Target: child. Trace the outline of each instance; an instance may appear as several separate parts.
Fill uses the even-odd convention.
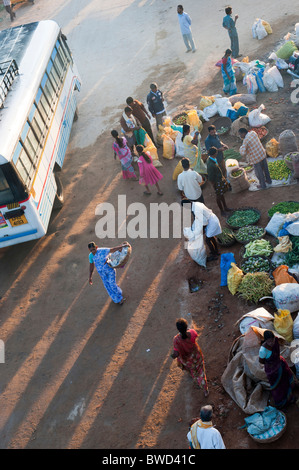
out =
[[[152,158],[149,153],[144,151],[143,145],[137,145],[136,148],[139,156],[138,160],[138,164],[140,175],[139,184],[144,184],[146,191],[144,191],[144,195],[150,195],[151,193],[149,189],[149,185],[156,185],[158,191],[157,194],[161,196],[163,195],[157,182],[163,178],[162,174],[156,169],[152,163]]]

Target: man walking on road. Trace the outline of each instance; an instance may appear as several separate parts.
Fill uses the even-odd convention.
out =
[[[186,52],[190,52],[192,50],[193,54],[196,50],[196,49],[191,30],[191,19],[189,15],[185,12],[184,13],[183,7],[182,5],[178,5],[177,10],[179,22],[183,39],[187,49]]]
[[[230,7],[225,8],[225,11],[226,15],[223,19],[223,27],[228,30],[228,33],[231,41],[231,45],[232,55],[234,59],[238,58],[242,55],[240,54],[239,53],[239,42],[238,35],[236,27],[236,22],[238,18],[237,14],[233,20],[232,15],[232,7],[228,6]]]
[[[153,117],[157,120],[156,121],[157,130],[159,130],[159,125],[163,125],[163,117],[166,116],[166,111],[164,105],[164,101],[163,94],[158,88],[156,83],[152,83],[150,86],[151,91],[150,92],[147,96],[147,100],[148,108]]]

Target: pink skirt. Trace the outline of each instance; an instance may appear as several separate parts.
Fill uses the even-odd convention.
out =
[[[143,165],[143,169],[144,173],[143,172],[143,177],[140,177],[139,182],[139,184],[150,185],[154,185],[160,180],[164,177],[163,176],[153,165]]]

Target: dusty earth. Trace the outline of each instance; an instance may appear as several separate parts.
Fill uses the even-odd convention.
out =
[[[209,403],[214,406],[214,423],[220,431],[228,449],[260,449],[241,427],[246,416],[221,387],[221,376],[225,368],[232,343],[240,334],[234,322],[251,309],[221,286],[219,262],[211,262],[206,270],[193,263],[183,245],[183,239],[132,239],[133,254],[127,266],[118,273],[118,280],[128,300],[122,307],[112,304],[95,273],[93,287],[88,286],[87,243],[92,240],[111,247],[124,240],[95,240],[96,205],[107,200],[116,207],[118,194],[126,194],[127,203],[140,202],[148,204],[138,183],[122,181],[119,162],[113,160],[110,134],[107,130],[91,145],[82,149],[70,147],[62,173],[66,201],[62,210],[54,212],[47,236],[37,241],[1,250],[1,338],[5,344],[5,364],[1,364],[0,385],[0,448],[5,449],[187,449],[186,435],[190,418],[197,416],[201,405]],[[199,342],[204,354],[210,394],[206,400],[187,374],[180,371],[170,357],[176,318],[191,311],[194,325],[200,335]],[[140,88],[140,96],[144,96],[149,83],[155,75],[173,108],[198,105],[201,94],[221,94],[222,80],[218,71],[213,69],[211,83],[184,82],[184,65],[168,67],[166,63],[163,69],[154,69]],[[258,94],[258,104],[263,102],[272,121],[268,124],[269,138],[278,136],[285,128],[293,129],[299,139],[298,106],[290,102],[291,77],[284,73],[285,87],[276,94]],[[255,206],[262,212],[261,225],[267,225],[267,212],[273,203],[286,200],[298,200],[298,185],[259,192],[244,192],[237,195],[229,194],[227,200],[230,207]],[[263,59],[299,19],[293,16],[272,24],[274,33],[250,50],[241,49],[253,59]],[[275,443],[262,446],[268,449],[298,449],[298,407],[292,404],[287,410],[288,427],[284,435]],[[162,164],[164,200],[167,204],[180,199],[171,175],[178,160],[164,160],[159,149]],[[210,207],[219,215],[211,186],[204,187],[204,196]],[[199,293],[190,293],[188,283],[190,276],[203,281]],[[227,135],[223,140],[231,147],[238,149],[241,142]],[[221,312],[211,309],[215,298],[221,299]],[[240,245],[236,244],[227,251],[233,251],[238,261]],[[153,191],[150,202],[162,202]],[[112,126],[117,118],[116,113],[110,120]],[[246,92],[241,84],[238,91]],[[208,130],[205,123],[203,138]],[[265,307],[272,311],[270,304]]]

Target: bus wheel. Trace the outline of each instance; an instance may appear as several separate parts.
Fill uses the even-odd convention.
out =
[[[78,108],[77,106],[74,114],[74,119],[73,119],[75,123],[77,121],[79,116],[78,112]]]
[[[56,172],[55,175],[55,180],[57,187],[57,189],[54,201],[53,208],[54,209],[61,209],[63,205],[64,202],[63,189],[61,181]]]

